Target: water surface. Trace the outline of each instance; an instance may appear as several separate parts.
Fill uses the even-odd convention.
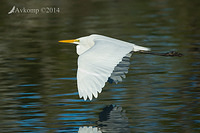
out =
[[[136,0],[112,0],[108,1],[104,0],[62,0],[54,2],[50,1],[41,2],[32,0],[21,2],[2,0],[0,7],[0,89],[0,132],[89,132],[90,129],[94,132],[180,132],[186,133],[200,132],[200,41],[200,29],[199,31],[200,19],[199,8],[200,4],[198,0],[189,1],[155,0],[146,1]],[[150,55],[133,54],[131,61],[131,66],[126,78],[122,83],[116,84],[107,84],[98,98],[91,101],[85,101],[78,97],[76,81],[77,56],[74,45],[66,44],[59,44],[57,40],[66,39],[73,39],[96,33],[120,39],[148,47],[157,52],[167,52],[173,50],[183,53],[184,57],[162,57]],[[37,14],[25,13],[15,13],[8,15],[8,13],[14,5],[19,8],[34,8],[53,7],[61,9],[59,13],[41,13]]]

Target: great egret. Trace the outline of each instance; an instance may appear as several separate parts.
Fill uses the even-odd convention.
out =
[[[142,51],[150,51],[150,49],[145,47],[139,46],[132,43],[127,42],[112,38],[101,35],[93,34],[92,35],[72,40],[61,40],[58,42],[67,43],[72,43],[77,44],[76,49],[77,54],[79,55],[78,59],[77,82],[79,97],[81,98],[83,97],[86,101],[88,97],[91,101],[93,97],[93,95],[96,99],[98,97],[98,93],[101,93],[104,86],[107,81],[112,82],[114,81],[116,83],[122,81],[122,78],[125,78],[125,73],[128,73],[129,64],[129,59],[131,56],[133,52]]]

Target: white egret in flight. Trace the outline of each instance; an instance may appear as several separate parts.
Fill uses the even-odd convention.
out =
[[[116,83],[122,81],[122,78],[125,78],[125,74],[128,73],[129,63],[130,65],[129,59],[131,56],[133,52],[142,51],[149,51],[150,49],[145,47],[139,46],[132,43],[127,42],[108,37],[101,35],[92,34],[92,35],[72,40],[61,40],[58,42],[67,43],[72,43],[77,44],[76,49],[77,54],[79,55],[78,59],[77,82],[79,97],[81,98],[83,97],[86,101],[88,97],[91,101],[93,97],[93,95],[96,99],[98,97],[98,93],[101,93],[104,86],[107,81]]]

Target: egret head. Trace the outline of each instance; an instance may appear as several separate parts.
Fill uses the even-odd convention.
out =
[[[79,44],[76,46],[77,50],[77,54],[79,55],[83,53],[93,46],[94,45],[94,41],[92,37],[91,36],[87,36],[85,37],[81,37],[76,39],[70,40],[60,40],[59,42],[64,43],[68,43]]]

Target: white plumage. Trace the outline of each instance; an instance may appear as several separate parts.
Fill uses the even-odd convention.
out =
[[[91,101],[93,97],[93,95],[96,99],[98,97],[98,93],[101,93],[103,88],[110,77],[112,78],[111,79],[115,81],[114,76],[111,77],[112,72],[113,73],[116,67],[117,66],[118,66],[117,70],[115,71],[115,75],[116,80],[121,81],[120,77],[124,78],[125,74],[128,69],[127,67],[120,69],[120,65],[119,67],[118,64],[123,63],[122,60],[125,57],[129,54],[129,56],[128,57],[132,56],[128,53],[138,51],[149,51],[150,49],[145,47],[139,46],[134,44],[119,40],[104,36],[94,34],[89,36],[79,38],[74,40],[62,40],[58,42],[71,43],[79,44],[75,47],[77,47],[77,54],[79,55],[78,60],[77,82],[77,83],[79,95],[80,98],[84,98],[86,101],[88,97]],[[118,74],[117,76],[116,74],[117,72]]]

